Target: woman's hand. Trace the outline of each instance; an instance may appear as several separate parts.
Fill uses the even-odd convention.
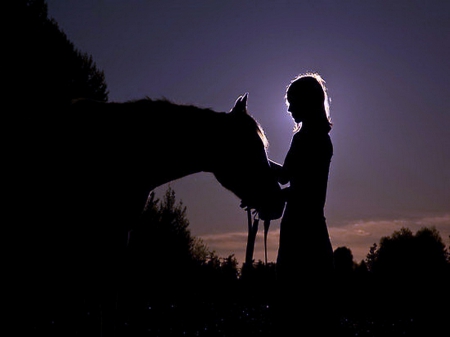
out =
[[[289,182],[289,178],[287,176],[286,171],[282,165],[274,161],[269,159],[269,163],[270,167],[278,182],[283,185],[287,184]]]

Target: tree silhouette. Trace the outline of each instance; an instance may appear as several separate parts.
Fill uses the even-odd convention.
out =
[[[156,198],[154,192],[150,194],[138,225],[131,232],[124,271],[127,276],[125,285],[122,289],[120,306],[125,314],[125,320],[129,320],[133,330],[145,331],[149,326],[148,316],[144,316],[149,308],[158,308],[163,311],[171,307],[174,315],[178,311],[182,312],[183,318],[177,321],[178,327],[192,328],[200,323],[199,319],[204,315],[211,315],[208,309],[212,302],[223,305],[228,302],[236,287],[238,272],[236,259],[232,254],[226,258],[220,258],[204,244],[202,240],[193,237],[189,229],[189,222],[186,216],[186,210],[181,201],[176,203],[175,192],[169,187],[161,200]],[[164,320],[168,319],[172,313],[166,313],[163,321],[152,321],[155,326],[166,324]]]
[[[155,198],[153,191],[148,199],[138,225],[131,230],[128,250],[129,254],[128,262],[132,268],[128,271],[133,274],[132,283],[140,282],[141,286],[140,292],[149,294],[154,293],[162,294],[162,288],[167,289],[175,287],[169,290],[171,294],[182,292],[183,283],[186,283],[190,275],[187,271],[193,268],[195,261],[194,253],[202,252],[206,249],[192,237],[188,228],[189,222],[186,217],[186,209],[181,203],[175,204],[175,192],[169,188],[161,201]]]
[[[378,247],[374,246],[368,256],[368,260],[371,271],[380,275],[388,275],[399,279],[410,278],[416,281],[422,282],[427,278],[435,278],[444,274],[448,263],[448,253],[440,235],[436,228],[428,228],[424,227],[413,234],[411,230],[406,227],[394,232],[391,236],[382,237]]]
[[[349,274],[353,271],[354,267],[353,255],[350,249],[344,246],[345,247],[339,247],[334,250],[334,256],[335,272],[338,274],[342,275]]]
[[[6,13],[12,16],[9,20],[5,48],[8,57],[7,85],[8,99],[12,104],[7,116],[10,140],[6,153],[7,175],[12,182],[7,192],[12,205],[9,209],[14,216],[11,226],[15,234],[12,240],[18,252],[15,263],[18,270],[16,276],[23,281],[22,295],[28,306],[24,327],[50,334],[59,326],[79,328],[87,311],[91,312],[86,304],[86,289],[80,283],[86,284],[90,274],[83,275],[79,272],[84,267],[82,262],[87,260],[79,257],[87,251],[84,239],[90,236],[81,230],[85,224],[76,222],[76,211],[66,198],[71,191],[64,184],[63,174],[59,169],[66,153],[58,138],[65,130],[55,116],[66,113],[64,109],[72,100],[81,96],[106,102],[108,95],[104,75],[96,66],[91,56],[76,49],[54,20],[48,17],[47,5],[44,0],[18,0],[12,2],[12,10]],[[61,185],[54,184],[50,181],[61,181]]]
[[[366,302],[375,304],[370,308],[372,314],[399,318],[404,320],[414,318],[416,333],[430,336],[439,335],[442,325],[449,313],[444,303],[448,303],[450,298],[447,288],[450,281],[448,252],[438,231],[434,228],[423,227],[414,234],[409,228],[403,228],[395,232],[390,236],[382,237],[379,243],[372,246],[366,260],[368,268],[372,276],[370,282],[366,282],[371,291]]]
[[[103,71],[98,70],[91,56],[78,50],[59,27],[56,21],[48,17],[47,5],[44,0],[20,0],[16,6],[16,27],[14,31],[13,58],[15,72],[14,76],[15,90],[22,98],[17,103],[25,104],[27,108],[33,108],[34,114],[45,112],[50,108],[60,108],[69,103],[74,99],[83,97],[102,101],[106,101],[108,97],[107,87]],[[43,112],[37,108],[47,108]]]
[[[201,239],[192,236],[189,227],[189,222],[186,216],[186,210],[181,201],[176,204],[175,191],[169,187],[162,200],[156,199],[153,191],[149,196],[139,224],[131,231],[128,250],[129,257],[128,262],[133,265],[133,272],[140,275],[133,278],[143,281],[143,287],[153,292],[152,287],[162,286],[167,287],[170,283],[176,288],[171,291],[172,295],[180,295],[186,292],[186,287],[193,287],[197,283],[201,283],[203,288],[208,283],[208,279],[218,282],[225,282],[237,280],[238,273],[236,260],[233,254],[225,258],[221,258],[208,248]]]

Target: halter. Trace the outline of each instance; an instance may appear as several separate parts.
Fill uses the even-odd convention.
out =
[[[248,231],[248,236],[246,250],[245,265],[250,267],[253,263],[253,257],[255,241],[258,230],[259,222],[259,216],[258,212],[254,209],[253,224],[252,221],[252,209],[249,207],[246,208],[247,213]],[[264,220],[264,261],[267,265],[267,236],[270,225],[270,220]]]

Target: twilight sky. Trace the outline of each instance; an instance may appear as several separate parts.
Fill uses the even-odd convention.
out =
[[[186,103],[228,112],[238,95],[249,91],[249,111],[262,125],[270,142],[269,157],[282,163],[290,144],[294,124],[286,111],[283,98],[286,86],[295,75],[308,71],[317,71],[325,78],[331,98],[331,114],[334,125],[331,135],[335,152],[331,165],[327,201],[325,210],[333,248],[345,245],[351,249],[356,261],[363,259],[372,244],[405,225],[414,231],[423,226],[436,226],[448,246],[450,230],[450,1],[408,1],[242,0],[126,0],[47,0],[49,13],[78,49],[92,55],[99,69],[104,70],[111,102],[149,97],[155,99],[165,97],[178,103]],[[220,185],[210,173],[200,173],[170,183],[178,198],[186,206],[192,234],[203,238],[205,243],[223,257],[233,253],[242,264],[246,237],[246,214],[239,206],[240,200]],[[269,260],[275,261],[279,234],[279,220],[273,222],[269,235]],[[261,237],[255,249],[255,259],[263,259]],[[166,184],[155,191],[161,197],[166,189]]]

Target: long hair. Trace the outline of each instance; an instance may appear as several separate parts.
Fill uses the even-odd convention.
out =
[[[324,79],[317,72],[307,72],[299,75],[294,78],[287,87],[285,97],[286,104],[289,105],[289,102],[295,101],[298,94],[301,93],[307,96],[318,112],[322,114],[324,123],[330,131],[332,127],[332,123],[330,115],[330,101]],[[293,131],[299,131],[299,125],[297,124]]]

